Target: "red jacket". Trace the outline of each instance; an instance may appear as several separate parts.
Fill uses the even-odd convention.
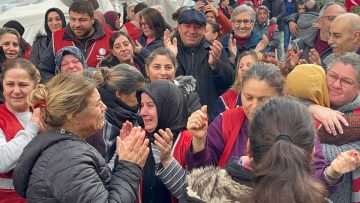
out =
[[[23,130],[23,127],[16,117],[13,113],[9,111],[5,104],[0,104],[0,127],[1,129],[4,133],[6,137],[6,141],[8,142],[14,138],[17,133],[21,130]],[[14,203],[24,203],[27,201],[21,197],[12,189],[4,189],[0,188],[0,203],[5,203],[9,202]],[[12,176],[13,170],[12,170],[7,173],[0,174],[0,179],[12,179]]]
[[[85,58],[87,64],[89,68],[95,68],[100,61],[110,53],[109,41],[113,33],[110,29],[105,26],[101,25],[98,21],[95,21],[94,26],[96,30],[92,37],[86,41],[85,45],[80,42],[74,35],[70,29],[66,27],[53,33],[53,46],[54,56],[56,56],[56,53],[62,48],[66,46],[75,46],[80,49],[82,53],[86,53]]]

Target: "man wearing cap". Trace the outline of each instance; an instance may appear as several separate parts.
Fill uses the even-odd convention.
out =
[[[188,9],[181,13],[178,20],[178,31],[174,34],[175,36],[172,43],[168,40],[168,36],[164,36],[165,46],[171,48],[177,48],[177,54],[178,66],[176,75],[192,75],[197,81],[196,86],[196,90],[199,95],[201,105],[208,105],[208,109],[211,110],[214,103],[219,95],[229,88],[234,79],[234,72],[223,50],[221,43],[215,40],[212,45],[205,39],[204,35],[206,23],[206,16],[201,11],[194,9]]]
[[[88,2],[80,0],[82,1],[75,1],[70,5],[69,10],[70,22],[66,27],[53,33],[52,41],[49,44],[47,55],[38,67],[41,74],[41,77],[43,82],[48,80],[55,75],[55,55],[60,49],[66,46],[76,46],[82,53],[85,56],[86,62],[89,68],[95,68],[99,61],[110,53],[109,40],[113,32],[108,28],[100,24],[95,18],[92,6]]]

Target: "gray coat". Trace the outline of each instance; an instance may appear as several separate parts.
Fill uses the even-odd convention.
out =
[[[136,164],[125,161],[119,161],[112,174],[101,155],[90,145],[78,137],[68,133],[62,133],[53,131],[37,136],[25,147],[17,165],[14,170],[14,186],[17,193],[23,197],[26,197],[28,202],[69,202],[73,203],[80,202],[135,202],[136,198],[136,192],[140,183],[141,169]]]

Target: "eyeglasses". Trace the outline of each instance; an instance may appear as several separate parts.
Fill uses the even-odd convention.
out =
[[[232,22],[236,25],[241,25],[242,22],[245,26],[247,26],[252,25],[250,24],[254,21],[247,19],[244,20],[232,20]]]
[[[324,16],[319,18],[325,18],[329,21],[331,22],[338,16]]]
[[[331,82],[337,82],[335,81],[340,80],[340,82],[343,88],[344,87],[349,87],[355,84],[356,83],[355,81],[351,79],[346,77],[344,78],[340,78],[336,73],[332,72],[328,72],[327,75],[328,80]]]

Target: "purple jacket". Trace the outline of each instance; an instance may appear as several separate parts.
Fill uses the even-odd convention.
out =
[[[192,153],[192,147],[189,148],[186,153],[186,159],[187,165],[189,170],[193,170],[191,169],[210,165],[214,165],[216,166],[223,152],[225,146],[222,133],[222,114],[219,114],[213,121],[210,125],[207,132],[207,139],[205,149],[201,151],[196,153]],[[317,137],[315,141],[314,166],[314,174],[316,178],[326,184],[329,191],[334,191],[338,184],[331,186],[327,185],[324,175],[324,171],[328,164],[325,159],[320,142]],[[245,120],[242,126],[238,137],[232,150],[229,161],[231,157],[239,157],[247,155],[246,149],[247,143],[249,137],[248,128],[248,120]],[[341,179],[339,182],[343,181]]]

